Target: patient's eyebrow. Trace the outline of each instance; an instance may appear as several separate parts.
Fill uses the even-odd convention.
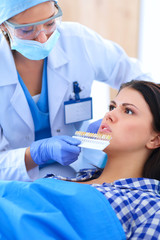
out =
[[[127,103],[123,103],[122,106],[132,106],[136,108],[137,109],[138,109],[137,106],[133,105],[135,104]]]
[[[117,105],[115,101],[111,100],[113,101],[110,101],[110,105],[111,104]]]
[[[123,103],[120,105],[125,106],[132,106],[139,110],[137,107],[138,106],[133,105],[135,104],[127,103]],[[117,105],[117,103],[116,102],[112,100],[110,103],[115,105],[116,107]]]

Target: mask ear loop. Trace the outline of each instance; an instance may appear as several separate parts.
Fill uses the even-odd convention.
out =
[[[8,25],[4,23],[3,26],[4,24],[4,30],[3,28],[4,33],[9,39],[13,39],[11,34],[10,33],[10,32],[7,26],[5,25]]]
[[[12,43],[10,41],[12,40],[10,40],[12,37],[9,31],[8,30],[8,29],[5,23],[2,23],[0,27],[2,32],[2,33],[6,39],[9,45]]]

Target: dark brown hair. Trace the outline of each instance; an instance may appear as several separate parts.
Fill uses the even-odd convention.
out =
[[[145,100],[149,107],[153,117],[153,129],[158,133],[160,133],[160,84],[158,84],[151,82],[143,81],[133,80],[130,82],[128,82],[121,85],[119,92],[124,88],[128,87],[136,90],[142,94]],[[147,160],[144,166],[143,173],[143,177],[148,178],[150,178],[160,180],[160,147],[153,150],[153,151]]]

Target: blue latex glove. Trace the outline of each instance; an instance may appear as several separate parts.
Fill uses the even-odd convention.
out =
[[[76,161],[80,152],[80,147],[76,146],[81,143],[81,141],[77,139],[67,136],[56,136],[49,138],[45,139],[36,141],[31,144],[30,149],[30,153],[33,160],[37,165],[40,165],[46,163],[50,160],[53,160],[60,163],[62,165],[68,165]]]
[[[97,133],[102,121],[102,119],[100,119],[96,121],[91,123],[88,127],[87,132],[93,133]]]

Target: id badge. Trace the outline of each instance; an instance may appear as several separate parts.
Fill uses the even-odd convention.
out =
[[[92,98],[90,97],[86,98],[77,100],[72,100],[64,102],[64,108],[65,124],[69,124],[78,122],[92,119]]]

